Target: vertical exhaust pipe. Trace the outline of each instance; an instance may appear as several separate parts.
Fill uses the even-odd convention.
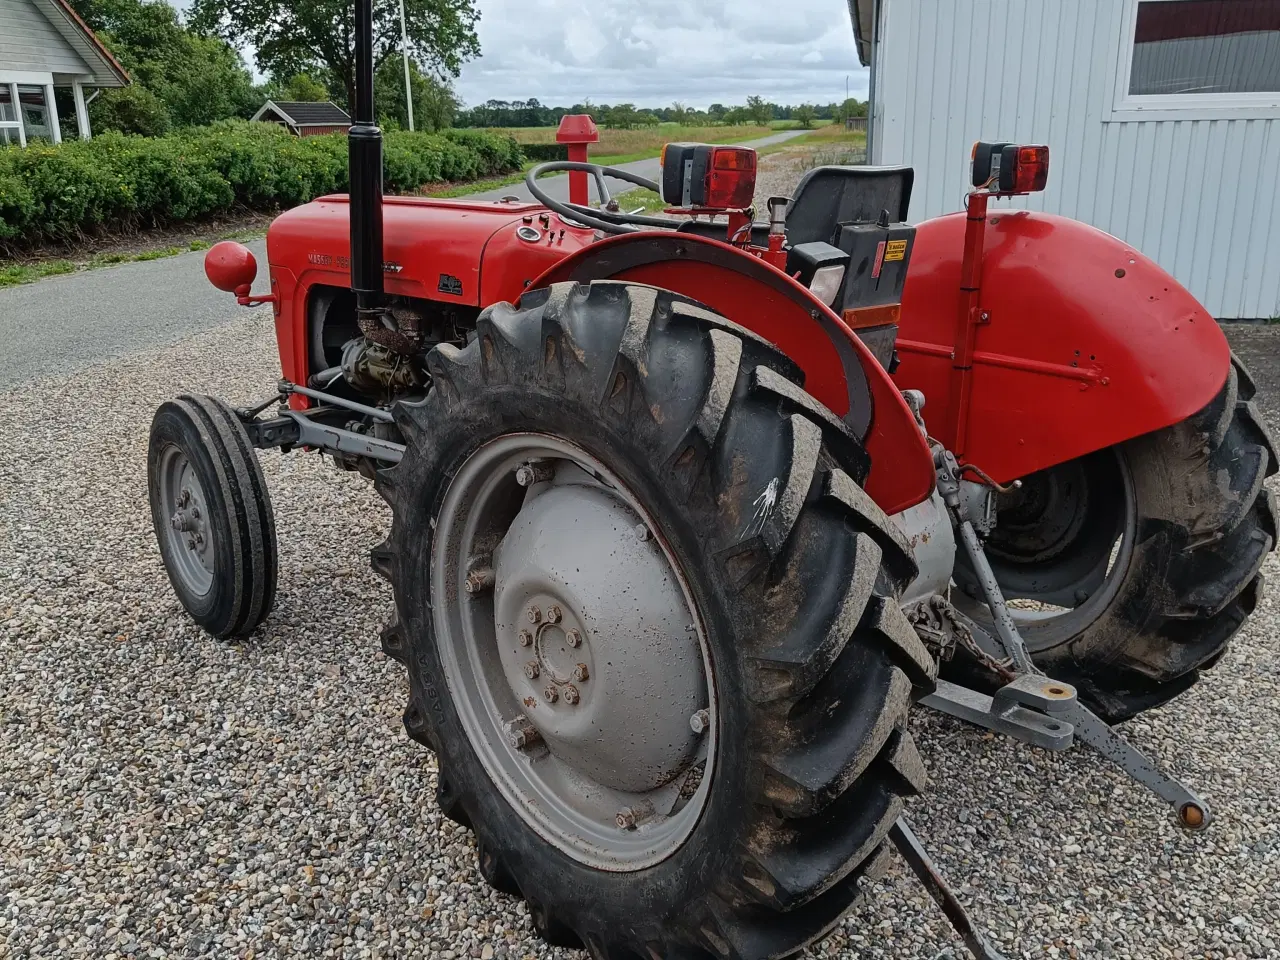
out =
[[[384,291],[383,254],[382,132],[375,122],[373,82],[373,19],[372,0],[355,0],[355,99],[352,125],[349,131],[349,179],[351,287],[356,296],[358,312],[366,316],[381,308]]]

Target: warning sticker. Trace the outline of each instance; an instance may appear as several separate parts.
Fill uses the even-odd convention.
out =
[[[885,261],[900,261],[905,259],[907,244],[907,240],[892,240],[887,243],[884,258]]]

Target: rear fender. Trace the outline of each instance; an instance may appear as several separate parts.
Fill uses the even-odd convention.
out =
[[[806,390],[843,420],[864,441],[872,463],[866,491],[886,513],[892,514],[928,499],[935,482],[931,455],[908,407],[888,375],[842,320],[803,286],[765,262],[724,243],[691,235],[653,232],[623,236],[596,243],[563,260],[532,283],[534,289],[560,281],[623,280],[654,285],[694,299],[776,345],[804,370]]]
[[[1229,374],[1230,350],[1222,331],[1202,306],[1161,267],[1118,239],[1078,221],[1037,211],[1002,211],[988,216],[979,308],[990,318],[977,329],[969,421],[963,458],[1003,483],[1187,419],[1213,401]],[[951,448],[955,442],[949,389],[956,318],[959,309],[965,214],[954,214],[919,224],[905,287],[897,348],[902,361],[893,378],[899,388],[923,390],[927,400],[925,418],[931,434]]]

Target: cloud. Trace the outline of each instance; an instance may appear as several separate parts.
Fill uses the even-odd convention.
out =
[[[491,99],[537,99],[556,106],[585,101],[659,106],[677,101],[703,108],[713,102],[740,103],[753,94],[779,103],[828,102],[843,100],[847,76],[853,96],[866,97],[867,73],[857,60],[846,0],[668,0],[478,0],[482,57],[464,67],[456,87],[468,105]]]

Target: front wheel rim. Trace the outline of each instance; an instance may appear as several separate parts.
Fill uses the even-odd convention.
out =
[[[158,471],[159,500],[163,514],[160,530],[170,562],[170,568],[191,595],[202,598],[212,589],[215,566],[213,535],[207,498],[190,459],[177,445],[169,444],[161,452]]]
[[[673,855],[694,831],[710,793],[717,741],[714,675],[705,629],[687,580],[659,529],[633,492],[605,465],[577,445],[548,435],[521,433],[492,439],[467,457],[444,492],[432,546],[430,581],[436,647],[461,726],[489,777],[515,811],[541,837],[578,862],[613,873],[645,869]]]

